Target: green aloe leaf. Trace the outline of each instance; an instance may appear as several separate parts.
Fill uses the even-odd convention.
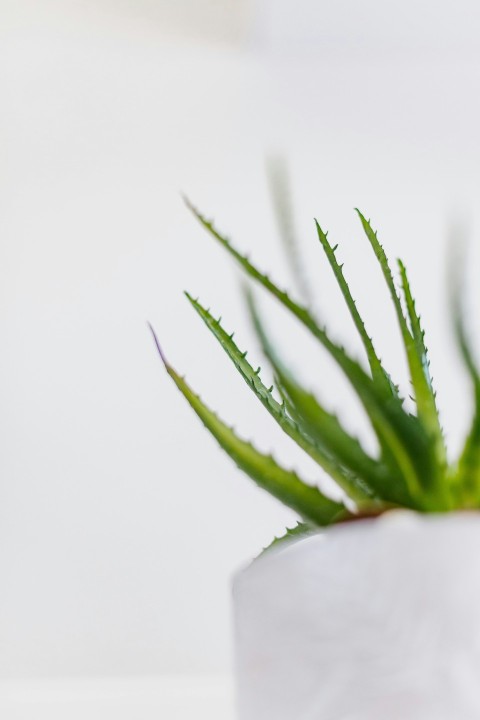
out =
[[[247,353],[240,351],[233,339],[233,334],[228,334],[222,326],[221,319],[215,319],[208,310],[196,299],[186,292],[188,300],[217,340],[249,387],[285,433],[294,441],[333,478],[352,500],[360,504],[364,503],[371,498],[372,491],[367,489],[366,482],[360,482],[356,476],[350,471],[345,471],[337,456],[331,453],[327,447],[303,431],[299,424],[288,415],[284,404],[278,403],[272,395],[273,387],[267,388],[263,383],[260,377],[260,368],[254,369],[246,358]]]
[[[300,252],[300,244],[296,232],[292,205],[289,172],[284,159],[280,157],[271,157],[267,163],[267,174],[274,212],[280,237],[295,285],[303,300],[308,304],[312,302],[313,295],[309,283],[302,256]]]
[[[251,293],[247,292],[247,301],[252,321],[263,350],[274,370],[276,382],[286,402],[290,412],[304,431],[327,449],[338,461],[363,483],[370,495],[370,499],[364,507],[375,504],[375,497],[380,497],[388,502],[414,506],[395,461],[390,467],[381,459],[373,458],[365,451],[359,441],[346,431],[336,415],[327,411],[313,394],[304,389],[293,377],[280,360],[268,336]]]
[[[165,359],[155,334],[153,333],[158,350],[167,372],[204,425],[240,469],[244,472],[260,487],[294,510],[305,520],[320,526],[329,525],[345,513],[345,508],[342,504],[329,499],[316,488],[301,480],[295,472],[284,469],[269,455],[265,455],[254,448],[252,444],[241,439],[212,411],[205,405],[199,397]]]
[[[416,351],[418,357],[429,389],[428,393],[429,401],[427,404],[430,415],[430,423],[427,425],[431,431],[434,438],[435,446],[440,473],[439,481],[443,481],[444,474],[447,464],[447,459],[445,443],[443,432],[439,420],[439,414],[436,402],[436,394],[433,387],[432,379],[430,373],[430,364],[428,356],[428,350],[425,343],[425,334],[421,325],[421,320],[416,310],[416,305],[412,293],[405,266],[401,260],[398,261],[400,273],[402,288]]]
[[[385,389],[387,395],[395,395],[398,399],[398,388],[392,381],[390,376],[384,368],[380,359],[377,354],[371,338],[366,329],[365,324],[358,310],[356,302],[353,297],[343,271],[343,264],[339,264],[336,257],[336,251],[338,246],[332,246],[328,240],[327,233],[323,231],[317,220],[315,221],[318,237],[338,284],[347,306],[354,323],[365,349],[374,380],[376,380],[379,386]]]
[[[199,221],[236,261],[245,272],[271,294],[303,324],[320,342],[340,367],[357,393],[370,419],[384,451],[388,457],[396,462],[412,498],[421,506],[423,488],[432,485],[432,461],[428,436],[416,419],[406,414],[400,401],[393,397],[386,403],[384,393],[379,393],[375,384],[358,363],[348,356],[344,349],[332,341],[324,328],[320,327],[309,311],[291,299],[287,292],[277,287],[268,276],[260,271],[244,256],[233,247],[229,240],[220,234],[211,223],[187,201],[188,206]]]
[[[468,434],[458,462],[457,469],[453,479],[454,491],[458,497],[459,504],[463,507],[478,507],[480,503],[480,372],[465,323],[464,317],[460,270],[454,262],[451,268],[451,310],[456,339],[461,356],[468,371],[474,392],[474,414]]]
[[[347,432],[336,415],[327,411],[313,394],[294,381],[290,373],[286,372],[279,364],[275,363],[275,370],[278,383],[287,399],[287,405],[290,411],[304,431],[317,442],[322,445],[336,458],[340,465],[346,468],[368,488],[371,497],[382,497],[392,502],[402,501],[407,504],[409,500],[407,494],[397,492],[403,483],[401,477],[395,476],[383,461],[370,457],[365,451],[358,440]],[[270,362],[276,362],[270,357]]]
[[[417,341],[409,328],[394,281],[392,272],[385,252],[370,224],[358,209],[357,210],[365,233],[377,258],[393,302],[405,348],[418,414],[427,431],[434,439],[434,448],[438,458],[444,463],[446,455],[442,430],[436,405],[436,401],[422,347],[423,342]],[[404,290],[413,305],[407,279],[405,274],[405,281]],[[439,482],[438,471],[439,467],[437,464],[436,471],[430,480],[435,484]],[[412,307],[411,311],[416,318],[416,313]]]
[[[275,537],[273,541],[262,551],[261,556],[283,547],[291,542],[309,537],[318,533],[319,531],[317,527],[309,523],[298,523],[295,527],[286,529],[284,534],[278,537]]]

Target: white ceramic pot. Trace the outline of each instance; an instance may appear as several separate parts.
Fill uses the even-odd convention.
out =
[[[480,515],[468,514],[423,517],[412,513],[394,512],[374,520],[364,520],[337,526],[321,534],[291,543],[262,556],[236,578],[234,589],[239,720],[478,720],[480,716]]]

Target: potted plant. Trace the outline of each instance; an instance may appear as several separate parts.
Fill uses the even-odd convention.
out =
[[[262,488],[297,512],[301,521],[238,576],[235,584],[236,650],[240,720],[367,720],[480,718],[480,524],[476,512],[480,504],[480,376],[464,325],[458,274],[452,284],[452,313],[457,341],[472,383],[475,405],[472,425],[459,458],[452,462],[448,456],[430,373],[423,331],[403,262],[398,263],[399,288],[384,251],[369,221],[357,210],[365,235],[377,258],[393,303],[407,358],[415,410],[410,409],[383,364],[364,325],[333,247],[317,222],[316,232],[364,347],[368,368],[356,360],[337,342],[306,306],[297,302],[235,248],[203,215],[187,203],[199,222],[254,282],[264,288],[312,334],[342,371],[362,404],[378,443],[378,453],[371,454],[284,365],[270,339],[251,292],[247,291],[247,304],[260,344],[274,372],[275,387],[267,387],[220,321],[189,294],[187,298],[270,416],[342,489],[344,501],[334,500],[243,440],[206,405],[169,363],[156,342],[167,372],[210,433],[234,462]]]

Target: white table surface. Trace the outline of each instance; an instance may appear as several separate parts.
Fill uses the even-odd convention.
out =
[[[219,676],[165,676],[150,678],[69,679],[0,680],[0,719],[5,720],[180,720],[233,720],[233,684],[230,677]]]

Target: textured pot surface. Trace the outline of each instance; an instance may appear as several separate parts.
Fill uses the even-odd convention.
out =
[[[480,515],[470,514],[425,517],[396,511],[377,519],[345,524],[267,553],[237,576],[234,587],[239,718],[243,720],[476,720],[480,717]]]

